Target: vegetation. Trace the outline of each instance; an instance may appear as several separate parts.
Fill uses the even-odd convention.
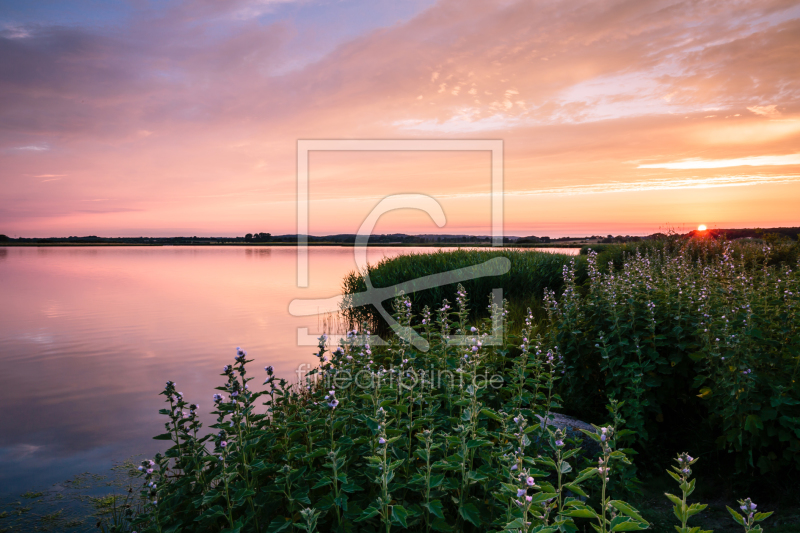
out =
[[[715,435],[711,442],[735,458],[730,468],[750,473],[797,467],[800,395],[796,383],[800,347],[797,315],[800,278],[792,267],[773,258],[780,250],[707,241],[665,242],[601,267],[594,251],[585,257],[585,282],[579,273],[580,260],[531,253],[531,262],[509,253],[528,271],[552,269],[560,261],[561,294],[542,287],[545,318],[539,322],[529,309],[515,334],[509,335],[508,303],[490,301],[485,318],[475,319],[464,286],[457,286],[453,299],[415,311],[424,295],[397,296],[391,309],[399,327],[387,346],[373,346],[369,330],[351,331],[331,353],[323,336],[317,354],[321,362],[300,388],[276,378],[267,366],[266,391],[251,391],[247,354],[237,349],[234,365],[223,367],[224,383],[214,397],[215,433],[201,437],[196,405],[187,402],[171,381],[165,387],[167,431],[156,438],[173,441],[170,449],[139,467],[145,482],[146,509],[129,525],[141,531],[426,531],[586,531],[634,531],[651,527],[645,515],[621,498],[631,495],[640,484],[629,454],[659,460],[658,450],[680,444],[706,451],[700,431]],[[698,460],[682,452],[669,473],[678,483],[682,496],[667,494],[680,532],[699,532],[687,522],[706,507],[688,500],[696,488],[691,469]],[[577,434],[552,420],[553,409],[580,411],[601,424]],[[748,498],[729,516],[746,531],[757,531],[771,513],[760,513]],[[426,269],[468,264],[488,258],[469,251],[434,255]],[[380,264],[376,270],[399,277],[421,275],[405,271],[415,263]],[[430,349],[420,352],[409,341],[412,330],[424,338]]]
[[[478,277],[460,282],[470,294],[488,295],[496,288],[503,289],[503,297],[509,300],[515,316],[519,320],[524,319],[526,307],[531,307],[538,318],[542,297],[546,288],[559,291],[563,284],[563,268],[571,262],[570,257],[560,254],[514,250],[482,250],[439,251],[432,253],[407,254],[384,260],[368,268],[367,272],[351,272],[343,281],[343,293],[349,296],[366,291],[366,275],[374,288],[404,286],[407,293],[413,292],[413,308],[416,313],[421,313],[424,307],[434,308],[444,300],[455,301],[459,282],[453,281],[426,290],[417,290],[421,279],[433,275],[452,272],[462,268],[468,275],[477,275]],[[364,306],[345,311],[346,318],[353,324],[367,324],[374,331],[385,333],[389,330],[373,306]],[[501,258],[508,259],[508,273],[489,276],[480,271],[480,265]],[[585,260],[579,259],[576,264],[579,274],[585,276]],[[479,315],[486,316],[483,307],[471,309],[473,320]]]
[[[618,440],[626,436],[617,401],[610,402],[610,424],[585,432],[584,439],[571,438],[560,428],[541,423],[558,404],[556,387],[563,362],[532,336],[534,318],[528,317],[520,340],[522,357],[512,357],[507,345],[491,345],[499,324],[503,325],[504,311],[493,302],[490,317],[478,327],[468,325],[469,306],[465,290],[460,289],[452,313],[447,303],[415,327],[433,346],[427,353],[418,352],[401,336],[381,351],[371,348],[368,335],[351,332],[332,353],[327,350],[326,339],[321,337],[318,355],[320,364],[303,389],[294,389],[266,368],[268,390],[252,393],[246,353],[237,349],[234,365],[223,367],[224,383],[214,397],[216,433],[198,438],[197,406],[186,401],[171,381],[165,387],[167,431],[157,438],[173,441],[170,450],[141,465],[149,507],[132,525],[144,531],[202,530],[215,531],[386,531],[405,529],[421,531],[576,531],[586,522],[602,532],[643,530],[649,525],[634,508],[620,499],[624,474],[630,463]],[[407,329],[414,320],[407,296],[395,300],[394,317]],[[597,458],[582,451],[583,440],[593,443]],[[267,412],[258,414],[255,407],[263,401]],[[507,371],[508,383],[502,382],[500,371]]]
[[[667,518],[660,505],[636,495],[642,475],[652,481],[656,469],[668,469],[681,493],[667,493],[674,528],[681,533],[700,533],[706,504],[696,501],[696,456],[729,476],[769,475],[774,485],[780,474],[800,468],[800,391],[796,382],[800,355],[800,278],[796,265],[785,262],[795,244],[735,244],[705,240],[667,240],[633,249],[590,252],[583,259],[506,251],[518,280],[559,268],[558,292],[542,286],[541,318],[529,308],[515,327],[510,322],[509,303],[491,300],[478,317],[463,285],[433,307],[425,294],[397,295],[390,310],[399,327],[385,346],[379,346],[367,325],[349,333],[332,352],[325,335],[319,340],[319,365],[302,384],[288,384],[266,367],[265,390],[254,391],[247,353],[237,348],[233,365],[225,365],[214,403],[213,433],[201,434],[197,405],[186,400],[171,381],[164,388],[166,431],[155,438],[172,442],[168,451],[140,464],[142,512],[124,514],[111,531],[298,531],[510,531],[519,532],[632,531],[660,527]],[[468,266],[491,256],[455,251],[416,263],[403,258],[377,266],[378,280],[407,279],[445,267]],[[773,518],[745,497],[727,518],[740,531],[758,531]],[[554,410],[573,413],[598,424],[579,432],[553,418]],[[428,350],[414,348],[412,332],[424,338]],[[503,278],[469,282],[480,290]],[[664,460],[683,449],[671,467]]]
[[[800,277],[796,264],[787,263],[794,246],[773,248],[767,245],[692,240],[682,243],[664,243],[661,248],[637,249],[635,256],[614,250],[588,256],[588,279],[580,284],[574,268],[566,269],[564,294],[558,299],[549,290],[544,299],[548,314],[547,339],[568,361],[561,391],[569,410],[591,419],[601,414],[596,405],[610,395],[627,401],[623,414],[637,436],[639,452],[648,453],[648,462],[659,460],[659,447],[695,442],[697,454],[718,450],[728,451],[740,473],[754,468],[763,473],[800,468],[800,295]],[[610,263],[603,273],[599,264],[604,254]],[[709,438],[704,441],[695,437],[700,427]]]

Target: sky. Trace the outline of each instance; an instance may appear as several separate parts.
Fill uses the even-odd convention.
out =
[[[800,2],[776,0],[729,1],[301,0],[85,0],[5,0],[0,6],[0,233],[14,237],[90,235],[108,236],[243,235],[248,232],[293,233],[297,230],[297,142],[304,139],[502,139],[505,235],[642,235],[664,230],[687,231],[705,223],[710,228],[800,226]],[[442,206],[447,223],[439,228],[422,210],[397,210],[380,217],[375,233],[491,234],[491,159],[489,151],[412,152],[314,151],[309,156],[309,233],[314,234],[354,233],[382,198],[396,194],[428,194]]]

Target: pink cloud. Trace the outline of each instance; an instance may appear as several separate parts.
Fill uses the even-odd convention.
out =
[[[791,2],[764,2],[675,4],[670,2],[500,2],[444,0],[405,22],[368,31],[329,51],[320,59],[292,69],[297,53],[287,48],[301,36],[291,20],[263,23],[258,16],[240,16],[260,6],[249,3],[193,2],[161,12],[136,11],[121,28],[40,25],[19,28],[0,38],[0,181],[0,230],[18,234],[74,234],[81,228],[104,234],[163,234],[182,227],[198,233],[240,234],[258,227],[274,233],[293,232],[295,144],[298,138],[503,138],[506,146],[506,189],[512,192],[578,187],[585,191],[610,183],[697,179],[726,180],[723,169],[686,170],[637,168],[650,162],[774,156],[793,152],[800,137],[798,122],[798,11]],[[489,228],[486,207],[455,194],[477,192],[485,185],[481,157],[399,160],[356,156],[320,158],[315,171],[328,178],[312,184],[312,196],[320,210],[312,228],[315,233],[350,232],[376,196],[397,192],[397,187],[446,195],[452,227]],[[606,206],[588,210],[600,224],[632,224],[649,229],[688,213],[644,188],[604,198],[615,206],[620,220],[607,219]],[[527,208],[524,195],[508,202],[507,215],[510,225],[593,229],[590,216],[578,217],[570,205],[596,205],[597,197],[554,201],[546,213]],[[755,206],[745,219],[760,226],[793,217],[787,203],[777,177],[788,175],[785,168],[758,170],[759,176],[776,176],[746,187],[774,195],[774,207]],[[743,187],[731,187],[722,205],[703,192],[707,207],[735,222]],[[425,221],[401,217],[383,224],[386,231],[431,230]],[[85,200],[105,197],[110,208],[87,211]],[[358,207],[342,209],[328,199],[337,197]]]

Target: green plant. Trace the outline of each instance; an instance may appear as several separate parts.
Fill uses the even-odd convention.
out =
[[[705,425],[716,438],[716,447],[732,451],[739,471],[756,468],[765,474],[787,466],[800,469],[800,276],[796,265],[771,262],[773,250],[765,245],[683,240],[636,251],[635,255],[622,254],[620,262],[601,268],[599,255],[588,252],[588,281],[581,283],[573,265],[565,266],[563,293],[545,291],[545,307],[548,313],[545,342],[560,351],[567,363],[561,392],[568,408],[584,417],[597,417],[607,395],[626,401],[623,413],[632,432],[626,438],[645,454],[649,444],[668,438],[683,446],[693,437],[684,430],[688,420]],[[587,389],[587,383],[600,384]]]
[[[689,505],[686,499],[694,492],[696,480],[690,478],[692,473],[691,466],[698,460],[693,458],[687,453],[682,453],[677,458],[678,466],[672,466],[672,471],[667,471],[671,477],[678,482],[682,493],[682,499],[669,493],[665,493],[669,500],[674,504],[673,511],[677,519],[681,521],[681,527],[676,526],[677,533],[713,533],[709,531],[704,531],[697,527],[689,528],[687,524],[689,518],[703,511],[708,505],[696,503]]]
[[[764,531],[758,523],[770,517],[773,513],[769,512],[765,513],[761,512],[756,512],[757,505],[748,498],[747,499],[738,501],[740,508],[744,515],[728,507],[726,507],[733,518],[738,524],[744,527],[745,532],[759,532]]]
[[[575,530],[582,518],[569,514],[591,508],[575,495],[602,494],[606,483],[593,466],[576,475],[577,462],[589,460],[579,446],[566,449],[560,430],[541,422],[528,425],[528,420],[547,420],[558,398],[555,389],[562,360],[543,345],[532,345],[527,363],[521,370],[510,350],[489,345],[503,310],[494,309],[495,320],[471,327],[466,289],[458,288],[455,310],[440,307],[438,328],[415,323],[409,299],[401,294],[394,303],[395,317],[403,327],[415,327],[432,341],[429,352],[420,352],[400,337],[381,347],[369,347],[366,336],[353,331],[330,352],[326,336],[320,339],[318,367],[311,372],[303,389],[275,379],[271,367],[267,367],[266,391],[250,391],[249,359],[238,349],[234,365],[223,367],[224,383],[214,397],[214,434],[199,435],[194,404],[187,403],[171,381],[165,387],[167,432],[158,438],[172,442],[172,447],[141,467],[147,506],[132,522],[139,531],[266,531],[391,531],[401,529],[420,531],[484,531],[488,529],[533,531]],[[466,343],[452,341],[456,330],[466,334]],[[255,411],[258,398],[266,398],[264,413]],[[503,409],[516,405],[513,418]],[[486,379],[485,372],[491,369],[497,379]],[[625,455],[615,449],[614,460]],[[603,429],[595,437],[603,442]]]

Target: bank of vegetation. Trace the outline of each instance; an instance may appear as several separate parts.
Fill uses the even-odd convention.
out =
[[[800,468],[800,279],[796,243],[666,239],[639,247],[614,248],[576,258],[529,252],[503,252],[512,265],[507,274],[396,296],[389,308],[400,329],[381,347],[369,328],[380,327],[378,315],[352,315],[370,325],[357,327],[341,340],[322,338],[317,355],[321,364],[300,384],[289,384],[265,368],[263,388],[255,385],[250,359],[240,349],[225,367],[212,408],[216,419],[209,432],[201,428],[197,407],[169,381],[164,389],[165,452],[142,464],[144,511],[119,524],[120,530],[155,531],[517,531],[534,532],[670,530],[689,531],[705,523],[698,493],[729,502],[729,525],[754,532],[760,523],[775,531],[793,531],[748,498],[755,493],[775,500],[798,493],[792,481]],[[369,271],[374,286],[392,286],[423,276],[480,264],[494,258],[489,252],[459,251],[385,261]],[[672,478],[662,504],[643,505],[641,497],[666,469]],[[556,424],[553,412],[572,414],[594,426]],[[490,290],[502,285],[508,302],[486,300]],[[352,275],[345,283],[356,292],[360,276]],[[658,511],[667,504],[672,515]]]

